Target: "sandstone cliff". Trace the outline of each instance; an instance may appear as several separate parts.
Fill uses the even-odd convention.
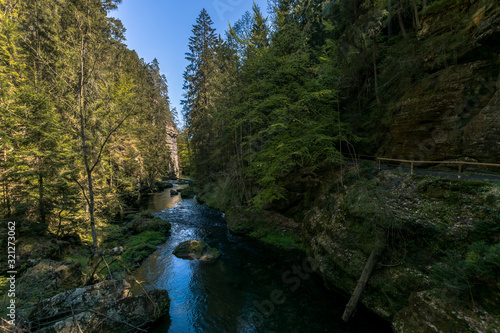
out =
[[[438,10],[424,12],[421,28],[417,33],[418,41],[415,41],[416,53],[416,60],[423,71],[423,78],[418,81],[402,96],[389,111],[388,131],[378,152],[378,156],[424,160],[439,160],[463,158],[470,158],[484,162],[498,162],[500,147],[500,56],[500,12],[498,3],[494,1],[478,1],[448,1]]]
[[[180,177],[180,169],[178,151],[177,143],[178,131],[175,124],[171,123],[167,128],[167,136],[166,140],[170,150],[170,168],[176,177]]]

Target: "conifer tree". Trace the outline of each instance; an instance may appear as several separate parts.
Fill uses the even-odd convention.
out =
[[[210,160],[210,152],[212,148],[212,136],[211,132],[213,113],[218,94],[216,87],[217,74],[218,70],[216,62],[216,52],[218,45],[218,39],[215,33],[215,29],[212,27],[213,23],[207,11],[203,8],[192,30],[193,35],[189,39],[189,53],[186,54],[186,58],[189,62],[184,75],[185,100],[182,100],[186,122],[190,130],[191,141],[190,139],[191,148],[196,160],[196,172],[201,176],[210,175],[211,171]]]
[[[12,201],[13,194],[11,181],[13,166],[13,152],[17,145],[15,138],[19,136],[22,130],[19,117],[20,105],[16,102],[19,95],[23,82],[23,78],[22,74],[24,69],[23,56],[22,52],[19,48],[20,38],[21,38],[18,23],[19,12],[15,1],[7,0],[0,0],[0,122],[0,146],[1,152],[0,164],[1,172],[0,176],[2,197],[2,207],[6,215],[9,216],[13,213]]]

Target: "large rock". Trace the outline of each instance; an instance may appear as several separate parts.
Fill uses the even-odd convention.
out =
[[[85,332],[122,332],[151,323],[168,314],[170,301],[167,290],[153,290],[146,294],[131,296],[129,284],[124,280],[110,280],[94,285],[76,289],[62,293],[42,302],[34,308],[29,317],[33,329],[38,332],[76,333]]]
[[[149,211],[144,211],[137,215],[131,222],[126,225],[134,234],[138,234],[147,231],[156,231],[160,232],[165,235],[169,232],[171,228],[171,224],[166,220],[156,217]]]
[[[204,261],[209,261],[217,259],[220,255],[220,253],[217,249],[210,247],[205,243],[197,240],[189,240],[179,244],[174,250],[173,253],[176,256],[183,259],[196,259]]]
[[[439,293],[434,294],[428,291],[411,294],[409,301],[409,306],[400,311],[395,317],[393,323],[394,332],[401,333],[442,332],[498,332],[500,328],[500,322],[476,305],[475,309],[457,304],[457,302],[448,302],[442,297],[438,297]]]
[[[413,84],[390,111],[389,130],[377,154],[384,157],[423,160],[440,160],[470,158],[483,162],[497,163],[500,146],[500,133],[499,60],[500,46],[498,42],[500,35],[500,13],[497,1],[442,1],[439,8],[426,13],[422,17],[421,28],[417,34],[422,46],[419,60],[428,75]],[[437,41],[442,40],[460,40],[441,47],[426,47],[433,39]],[[445,56],[451,57],[443,62]]]
[[[19,278],[19,283],[22,287],[17,292],[18,297],[22,299],[28,299],[32,297],[35,292],[42,297],[49,297],[60,291],[75,288],[83,283],[83,274],[81,264],[73,262],[64,262],[62,263],[50,260],[44,260],[29,269]]]
[[[183,199],[193,199],[196,194],[196,190],[191,186],[190,186],[183,188],[178,190],[178,191]]]
[[[490,75],[499,65],[486,61],[478,61],[464,64],[451,66],[437,72],[423,80],[404,96],[400,100],[394,111],[388,134],[377,155],[392,158],[400,158],[422,160],[442,160],[468,157],[484,162],[497,162],[498,152],[500,148],[500,119],[498,115],[500,108],[498,89],[498,78]]]
[[[291,218],[287,217],[277,212],[265,210],[259,211],[254,211],[248,210],[243,207],[231,207],[226,213],[225,218],[227,222],[228,228],[233,234],[240,235],[248,235],[260,227],[264,226],[264,230],[268,227],[274,231],[296,233],[300,232],[301,224],[296,222]]]

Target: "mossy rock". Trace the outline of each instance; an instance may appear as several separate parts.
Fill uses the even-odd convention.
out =
[[[182,198],[185,199],[193,199],[196,194],[196,190],[192,187],[185,187],[187,188],[179,189],[178,192],[180,192]]]
[[[157,231],[163,234],[167,234],[171,228],[171,224],[167,221],[163,219],[156,217],[149,211],[144,211],[146,212],[142,212],[131,221],[127,226],[134,234],[138,234],[147,231]]]
[[[173,187],[173,184],[168,182],[160,182],[162,183],[158,183],[156,186],[159,191],[164,191],[162,190],[168,189]]]
[[[201,241],[195,240],[189,240],[179,244],[174,250],[173,253],[176,257],[183,259],[187,259],[191,260],[196,259],[204,261],[210,261],[215,260],[220,257],[220,252],[216,249],[209,246],[205,243]]]

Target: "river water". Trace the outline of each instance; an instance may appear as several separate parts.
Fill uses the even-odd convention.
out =
[[[195,199],[184,200],[177,196],[171,197],[169,190],[149,197],[148,208],[172,223],[171,234],[166,241],[134,274],[137,281],[144,281],[147,288],[167,289],[171,298],[170,319],[158,323],[150,332],[161,332],[182,333],[188,332],[217,333],[285,332],[290,333],[323,332],[390,332],[390,324],[365,311],[359,309],[349,324],[344,323],[341,318],[347,300],[325,289],[322,281],[311,269],[299,254],[288,251],[282,251],[230,234],[227,229],[223,214],[197,203]],[[172,255],[173,250],[181,241],[196,239],[204,241],[221,252],[221,256],[216,262],[204,262],[179,259]]]

